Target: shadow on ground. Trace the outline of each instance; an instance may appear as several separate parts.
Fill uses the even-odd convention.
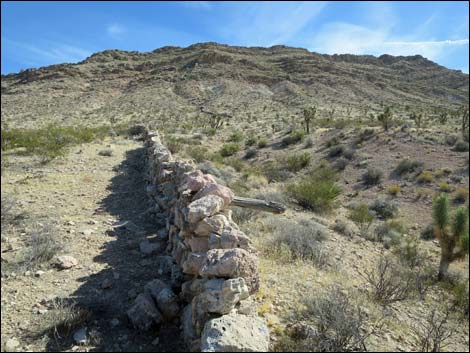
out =
[[[177,324],[171,324],[146,332],[140,332],[132,328],[127,320],[126,312],[132,304],[135,294],[141,293],[145,284],[158,276],[157,271],[157,255],[145,257],[139,252],[139,244],[142,239],[153,236],[161,226],[152,221],[145,213],[149,206],[144,183],[144,147],[126,152],[126,158],[116,169],[117,174],[113,177],[108,187],[110,194],[102,200],[100,206],[94,213],[108,213],[116,217],[121,222],[132,222],[139,231],[110,227],[103,236],[109,236],[113,238],[93,260],[97,263],[106,264],[106,268],[100,272],[78,279],[83,283],[71,298],[79,307],[91,311],[91,317],[81,327],[86,326],[90,341],[86,346],[88,351],[185,351],[181,344],[180,333]],[[74,344],[72,334],[66,339],[57,340],[51,339],[47,351],[63,351],[71,348]],[[119,324],[114,327],[112,323],[113,319],[119,320]],[[110,288],[102,288],[106,281],[110,283]],[[151,343],[158,337],[158,344]]]

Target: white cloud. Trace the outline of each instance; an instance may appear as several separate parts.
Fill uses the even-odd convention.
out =
[[[116,23],[112,23],[107,26],[106,30],[109,35],[113,37],[118,37],[123,34],[127,31],[125,27],[123,25]]]
[[[25,61],[30,64],[33,57],[36,65],[50,64],[53,63],[76,62],[81,61],[93,53],[89,50],[64,43],[49,41],[39,41],[43,44],[33,44],[10,40],[5,38],[2,38],[6,45],[6,50],[14,51],[15,55],[23,61]]]
[[[243,6],[238,7],[236,3],[230,6],[230,17],[224,27],[220,29],[220,34],[230,41],[235,42],[241,45],[270,46],[278,44],[286,44],[304,28],[311,21],[321,13],[327,2],[321,1],[312,2],[308,1],[300,2],[295,2],[264,2],[242,3]]]

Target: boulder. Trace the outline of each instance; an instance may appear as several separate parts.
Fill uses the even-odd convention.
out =
[[[207,253],[190,253],[186,259],[182,264],[182,267],[183,273],[194,275],[198,275],[200,270],[204,264],[207,260]]]
[[[154,254],[159,252],[163,249],[162,248],[160,243],[149,243],[151,242],[147,239],[144,239],[139,245],[140,252],[143,254],[148,255]]]
[[[190,304],[184,308],[182,316],[182,325],[183,337],[184,341],[189,348],[191,352],[200,351],[200,340],[194,328],[192,317],[192,305]]]
[[[197,236],[208,236],[212,233],[217,234],[221,234],[225,227],[229,226],[229,221],[224,214],[218,214],[213,216],[204,218],[199,222],[195,225],[194,232]]]
[[[163,320],[162,314],[158,310],[151,296],[147,293],[144,293],[137,296],[132,307],[127,311],[127,315],[130,321],[134,327],[140,330],[146,331],[150,329],[154,324],[160,324]]]
[[[220,211],[224,206],[224,200],[220,197],[216,195],[209,195],[199,198],[188,205],[187,221],[191,224],[196,224],[200,221],[206,217],[212,216]]]
[[[196,170],[186,175],[183,182],[179,190],[189,189],[190,191],[195,192],[199,191],[207,185],[211,183],[215,184],[216,182],[212,175],[207,174],[203,174],[200,170]]]
[[[171,289],[169,285],[159,279],[155,279],[147,283],[144,287],[144,293],[149,294],[151,298],[155,301],[157,307],[166,319],[171,319],[177,316],[179,309],[178,298]]]
[[[188,244],[191,249],[192,252],[204,252],[208,250],[209,250],[209,242],[208,238],[204,237],[187,237],[189,238],[185,238],[185,242]]]
[[[71,256],[67,255],[62,255],[64,256],[58,256],[55,263],[56,263],[57,267],[61,269],[68,269],[78,265],[78,260]]]
[[[258,317],[254,317],[231,313],[231,314],[209,320],[205,325],[202,333],[201,342],[201,352],[267,352],[269,348],[269,333],[268,328],[264,319]]]
[[[241,231],[230,227],[227,227],[220,235],[212,233],[209,237],[209,249],[226,249],[239,248],[244,249],[250,251],[255,251],[251,244],[251,240]]]
[[[224,201],[224,205],[225,207],[229,205],[232,201],[235,195],[234,194],[232,190],[225,186],[218,184],[208,184],[205,186],[199,191],[198,191],[194,197],[194,200],[196,200],[204,197],[210,195],[215,195],[221,197]]]
[[[240,277],[244,278],[251,294],[259,288],[259,279],[257,267],[256,257],[244,249],[211,249],[206,254],[206,259],[201,261],[202,265],[197,273],[202,277],[205,278],[217,277],[222,278],[236,278]]]

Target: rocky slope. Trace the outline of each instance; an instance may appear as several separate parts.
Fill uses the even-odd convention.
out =
[[[420,56],[398,57],[390,56],[322,55],[299,48],[276,46],[268,48],[227,46],[214,43],[201,43],[184,48],[176,47],[165,47],[145,53],[108,50],[94,54],[80,63],[54,65],[1,76],[2,122],[12,127],[27,127],[44,125],[53,121],[69,125],[78,124],[97,125],[111,121],[143,121],[162,118],[176,119],[181,116],[196,117],[202,105],[206,111],[228,113],[235,119],[263,112],[267,108],[283,115],[294,114],[306,105],[317,104],[325,111],[334,107],[337,111],[363,112],[365,107],[376,110],[383,104],[391,104],[399,110],[416,109],[452,108],[469,100],[469,76],[459,71],[447,69]]]

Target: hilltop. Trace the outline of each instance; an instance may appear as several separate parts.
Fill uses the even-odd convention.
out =
[[[469,100],[469,76],[459,71],[447,69],[421,56],[390,56],[324,55],[286,46],[274,46],[269,48],[228,46],[214,43],[200,43],[185,48],[169,46],[142,53],[133,51],[109,50],[97,53],[76,64],[62,64],[26,70],[15,74],[1,75],[2,122],[17,127],[41,126],[49,123],[97,125],[108,123],[109,119],[119,122],[138,122],[144,120],[171,120],[182,115],[189,118],[198,116],[202,105],[205,110],[220,113],[229,113],[236,120],[268,109],[284,116],[295,115],[305,106],[316,104],[326,110],[335,107],[336,111],[356,114],[371,110],[379,110],[381,105],[392,105],[398,110],[422,109],[426,110],[454,108]]]

